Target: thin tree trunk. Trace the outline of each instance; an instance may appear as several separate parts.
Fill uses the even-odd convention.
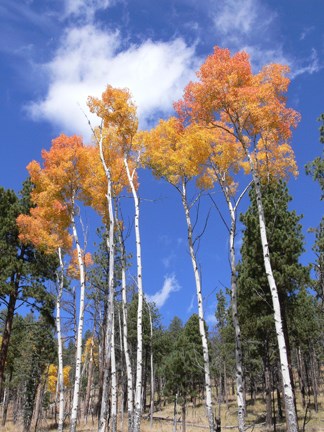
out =
[[[278,344],[283,385],[284,397],[285,401],[286,421],[289,432],[298,432],[298,423],[296,411],[292,384],[290,376],[288,359],[287,354],[286,342],[284,337],[283,324],[277,286],[273,273],[270,257],[269,245],[268,242],[266,228],[266,224],[262,200],[262,196],[260,179],[254,165],[253,159],[245,146],[243,137],[240,137],[248,158],[255,188],[259,220],[261,241],[262,245],[263,254],[265,269],[272,297],[272,302],[274,313],[274,318]]]
[[[268,350],[266,347],[266,351],[264,361],[264,378],[265,382],[266,404],[266,426],[269,427],[272,425],[272,410],[271,389],[271,381],[270,368]]]
[[[122,288],[122,306],[123,328],[123,343],[125,359],[127,379],[127,400],[128,422],[128,432],[133,432],[134,403],[133,398],[133,375],[130,357],[128,338],[127,313],[127,306],[126,283],[126,256],[125,247],[120,226],[118,225],[118,232],[119,242],[121,249],[121,266]]]
[[[77,333],[76,352],[76,359],[75,378],[74,387],[72,408],[71,415],[71,420],[70,431],[75,432],[76,430],[77,421],[79,404],[80,388],[81,371],[82,361],[82,341],[83,333],[84,313],[85,291],[85,272],[84,261],[79,241],[73,211],[71,218],[72,231],[75,244],[76,244],[78,261],[80,276],[80,292],[79,313],[79,317]]]
[[[178,394],[176,393],[174,401],[174,411],[173,415],[174,413],[173,428],[173,432],[176,432],[177,430],[177,402]]]
[[[318,412],[318,375],[317,370],[318,370],[315,352],[313,347],[310,352],[311,364],[311,372],[312,380],[313,386],[312,384],[313,389],[314,405],[315,412]]]
[[[59,432],[63,432],[64,418],[64,386],[63,363],[63,346],[62,342],[61,321],[61,301],[63,292],[64,282],[64,269],[62,257],[61,249],[59,246],[58,251],[59,261],[60,265],[60,269],[57,275],[57,280],[58,292],[56,302],[56,329],[57,333],[58,355],[58,384],[59,406],[58,429]]]
[[[205,381],[205,401],[210,432],[214,432],[214,420],[212,404],[212,399],[211,384],[210,371],[208,347],[205,325],[202,294],[200,277],[196,255],[194,250],[193,233],[189,206],[187,200],[187,195],[186,184],[183,178],[182,183],[182,190],[180,191],[182,199],[182,203],[184,208],[187,225],[188,245],[194,273],[196,287],[198,306],[199,328],[202,344]]]
[[[230,267],[231,269],[231,305],[233,324],[235,332],[235,351],[236,373],[236,390],[238,413],[238,424],[239,432],[244,432],[245,428],[245,413],[246,409],[245,405],[244,388],[244,381],[242,359],[241,332],[239,322],[237,302],[237,281],[236,258],[235,242],[237,219],[237,209],[240,202],[249,188],[251,183],[243,190],[236,202],[235,206],[233,206],[229,189],[216,166],[213,166],[214,170],[219,182],[228,206],[231,222],[229,230]]]
[[[108,416],[108,400],[109,378],[109,365],[111,354],[112,330],[113,323],[114,295],[114,282],[115,260],[115,244],[114,240],[115,228],[115,222],[113,204],[113,195],[111,173],[105,162],[103,151],[103,136],[101,135],[99,143],[100,158],[107,178],[107,202],[109,218],[109,237],[107,240],[107,244],[109,252],[109,280],[108,284],[109,288],[108,295],[108,317],[105,338],[104,371],[100,417],[98,428],[98,432],[105,432]]]
[[[2,421],[2,426],[5,426],[7,418],[8,409],[10,401],[10,395],[11,393],[10,386],[12,379],[13,373],[13,369],[11,366],[10,371],[9,382],[6,387],[2,404],[3,404]]]
[[[9,295],[9,299],[5,321],[0,351],[0,399],[2,396],[3,385],[5,380],[5,376],[4,374],[10,340],[11,335],[14,316],[19,287],[19,277],[12,276],[11,283],[11,291]]]
[[[131,188],[134,201],[135,211],[135,227],[136,249],[137,275],[138,300],[137,321],[137,346],[136,369],[135,401],[134,423],[133,428],[134,432],[140,432],[140,428],[142,408],[142,352],[143,344],[142,325],[143,295],[142,272],[141,247],[140,230],[139,226],[140,214],[139,198],[134,183],[135,169],[131,175],[128,163],[126,155],[124,158],[124,163],[126,170],[129,183]]]
[[[112,325],[111,348],[111,432],[117,432],[117,389],[116,368],[115,345],[115,324],[114,315],[113,313]]]
[[[124,424],[124,417],[125,395],[125,384],[124,374],[123,353],[123,338],[122,331],[121,316],[119,306],[117,310],[118,312],[118,316],[119,336],[120,352],[121,356],[120,365],[121,372],[120,373],[120,386],[121,392],[120,401],[121,399],[120,408],[120,426],[121,432],[123,432]]]
[[[186,399],[184,396],[182,406],[182,432],[186,432]]]
[[[297,369],[299,381],[299,385],[302,398],[302,405],[304,409],[306,405],[305,396],[305,377],[303,365],[303,357],[299,346],[296,350],[297,365]]]
[[[94,339],[94,331],[93,329],[91,344],[89,358],[88,374],[87,381],[86,394],[84,406],[84,414],[87,420],[89,413],[90,398],[91,392],[92,383],[93,367],[93,359]]]

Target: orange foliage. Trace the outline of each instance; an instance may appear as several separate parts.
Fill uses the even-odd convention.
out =
[[[289,71],[287,66],[276,64],[265,66],[258,74],[253,74],[247,52],[241,52],[231,55],[229,50],[215,47],[213,54],[208,57],[197,74],[199,81],[189,83],[185,90],[183,99],[175,104],[175,108],[184,124],[195,122],[206,127],[218,128],[235,137],[241,145],[245,153],[253,153],[253,158],[257,162],[256,166],[261,176],[283,177],[289,173],[297,174],[297,170],[293,152],[288,142],[291,137],[291,131],[298,123],[300,116],[294,109],[287,108],[285,94],[288,88],[289,82],[287,75]]]
[[[75,209],[75,200],[91,201],[87,195],[91,192],[86,188],[82,190],[83,184],[87,182],[94,164],[88,162],[90,150],[84,146],[80,137],[74,135],[70,137],[62,134],[52,141],[52,145],[49,151],[42,150],[43,168],[37,161],[32,161],[27,167],[31,180],[35,186],[30,197],[36,208],[31,209],[30,216],[20,215],[17,220],[20,231],[20,237],[22,241],[30,241],[38,247],[50,253],[60,247],[68,251],[72,246],[72,238],[68,231],[71,223],[71,217]],[[99,199],[93,203],[95,208],[100,206]],[[104,200],[104,192],[102,192],[102,200]]]
[[[77,249],[74,249],[71,256],[71,260],[69,266],[67,270],[67,274],[72,278],[77,279],[79,279],[80,275],[80,268],[78,262],[78,253]],[[94,264],[93,263],[93,262],[91,254],[89,253],[84,254],[81,250],[82,256],[82,260],[84,264],[85,268],[87,268]]]
[[[119,138],[123,153],[128,153],[132,145],[132,141],[138,127],[138,121],[136,115],[136,107],[131,100],[131,95],[128,89],[118,89],[108,85],[106,89],[102,94],[102,98],[100,99],[92,97],[88,97],[88,104],[90,111],[97,114],[103,121],[103,127],[109,130],[114,129],[117,137]]]
[[[145,156],[146,164],[152,168],[155,175],[159,177],[163,177],[176,186],[181,178],[189,179],[197,177],[197,186],[202,189],[209,189],[213,187],[214,182],[219,181],[218,175],[229,183],[232,183],[231,174],[238,171],[241,166],[242,156],[243,153],[240,145],[233,135],[227,133],[221,129],[213,128],[205,128],[195,123],[185,126],[178,118],[172,117],[166,121],[161,120],[157,126],[149,132],[142,133],[142,140],[145,145],[146,151]]]
[[[204,164],[208,157],[208,149],[210,137],[208,131],[202,129],[195,125],[185,128],[178,118],[172,117],[165,121],[161,119],[157,126],[149,132],[142,133],[141,138],[146,150],[144,156],[146,164],[151,168],[157,177],[163,177],[172,184],[177,185],[181,178],[185,178],[189,179],[198,176],[202,171]]]

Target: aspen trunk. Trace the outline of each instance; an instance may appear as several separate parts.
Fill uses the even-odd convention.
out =
[[[107,179],[107,196],[106,194],[109,217],[109,232],[107,241],[107,245],[109,252],[109,268],[108,283],[109,287],[108,296],[108,315],[105,338],[104,368],[104,372],[102,393],[100,417],[98,427],[98,432],[105,432],[108,416],[108,400],[109,378],[109,365],[111,354],[112,330],[113,323],[114,295],[115,246],[114,238],[115,224],[113,205],[113,197],[111,173],[105,162],[103,151],[103,142],[102,144],[103,137],[101,136],[99,144],[100,155]]]
[[[233,324],[235,333],[235,351],[236,373],[236,390],[238,413],[238,426],[239,432],[244,432],[245,428],[245,413],[246,409],[245,404],[245,389],[243,372],[242,359],[241,332],[239,323],[237,301],[237,280],[236,257],[235,242],[237,218],[237,209],[240,202],[250,186],[251,183],[245,188],[238,198],[234,207],[233,205],[229,189],[217,166],[212,166],[215,172],[228,206],[231,222],[229,232],[230,265],[231,271],[231,304]],[[226,398],[227,408],[228,410],[228,401]]]
[[[116,368],[115,345],[115,326],[114,315],[113,313],[112,321],[112,325],[111,346],[111,432],[117,432],[117,389]]]
[[[245,420],[244,420],[246,408],[245,409],[244,386],[244,382],[242,362],[241,332],[238,318],[237,297],[237,279],[236,262],[235,245],[236,223],[236,208],[235,210],[227,194],[226,197],[228,204],[231,218],[230,237],[230,255],[231,277],[231,296],[232,316],[235,333],[235,350],[236,372],[236,389],[238,413],[238,428],[240,432],[244,432],[245,428]]]
[[[202,344],[205,381],[205,401],[210,432],[214,432],[214,420],[212,404],[212,399],[211,384],[210,371],[208,347],[207,337],[206,333],[204,315],[200,276],[193,242],[193,231],[190,214],[189,206],[187,200],[187,194],[185,181],[183,179],[182,184],[182,189],[181,193],[183,206],[184,208],[187,225],[188,245],[194,273],[196,287],[198,306],[199,328]]]
[[[63,292],[64,280],[64,269],[62,257],[61,248],[58,248],[58,253],[60,266],[60,270],[57,276],[58,293],[56,301],[56,329],[57,333],[58,355],[58,386],[59,406],[58,427],[58,431],[61,432],[63,431],[64,417],[64,386],[63,363],[63,346],[62,342],[61,321],[61,301]]]
[[[121,364],[120,369],[121,367],[120,376],[120,387],[121,391],[120,400],[120,428],[121,432],[123,432],[124,422],[124,417],[125,395],[125,388],[124,371],[124,367],[122,357],[121,359]],[[119,308],[117,309],[118,313],[119,339],[120,349],[121,358],[123,355],[123,339],[122,330],[121,317],[120,310]]]
[[[133,428],[134,403],[133,400],[133,374],[131,364],[128,341],[127,311],[126,283],[126,256],[124,244],[120,228],[118,232],[119,237],[119,241],[121,248],[121,261],[122,283],[122,306],[123,328],[123,343],[125,359],[127,379],[127,400],[128,422],[128,431],[132,432]]]
[[[75,432],[76,430],[79,404],[80,386],[81,377],[82,355],[82,340],[83,334],[84,314],[85,292],[85,270],[84,261],[78,237],[74,216],[74,210],[71,216],[72,231],[75,244],[76,244],[78,261],[80,276],[80,291],[79,314],[79,318],[77,330],[76,349],[76,358],[75,377],[73,397],[72,407],[71,414],[71,419],[70,432]]]
[[[131,175],[129,168],[127,157],[124,158],[124,163],[126,170],[129,183],[131,188],[134,201],[135,211],[135,227],[136,249],[137,273],[138,302],[137,319],[137,346],[136,369],[135,401],[134,423],[133,428],[133,432],[140,432],[140,428],[142,408],[142,344],[143,346],[142,337],[142,320],[143,298],[142,271],[141,248],[140,231],[139,224],[140,212],[139,199],[134,183],[134,179],[135,169]]]
[[[86,422],[89,413],[90,399],[92,382],[93,368],[93,358],[94,338],[94,330],[93,332],[90,350],[89,358],[88,373],[87,381],[86,394],[84,406],[84,415],[86,418]]]
[[[260,179],[254,167],[254,162],[246,149],[246,154],[248,158],[255,188],[258,212],[262,247],[265,269],[271,293],[274,313],[274,318],[279,352],[285,404],[286,418],[287,427],[290,432],[298,432],[298,424],[295,406],[293,390],[290,376],[288,358],[287,353],[286,342],[284,337],[283,324],[277,286],[273,273],[271,264],[269,248],[266,230],[266,224],[263,207]]]

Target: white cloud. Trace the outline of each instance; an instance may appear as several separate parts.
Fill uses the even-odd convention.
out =
[[[207,314],[205,319],[207,324],[209,324],[211,326],[215,326],[217,322],[215,315],[216,314],[209,313],[211,314]]]
[[[92,21],[94,17],[96,12],[101,9],[107,9],[110,5],[112,3],[111,0],[65,0],[65,9],[64,16],[65,18],[69,16],[78,17],[83,19],[88,22]]]
[[[64,35],[54,58],[47,64],[42,66],[49,79],[48,91],[44,99],[32,102],[27,109],[34,120],[45,119],[54,124],[62,131],[66,133],[78,133],[88,138],[90,134],[88,126],[80,107],[87,113],[86,100],[89,95],[100,97],[107,84],[117,87],[125,87],[129,88],[138,107],[138,113],[142,127],[146,127],[150,122],[156,113],[164,114],[172,110],[172,102],[181,96],[184,87],[190,79],[194,78],[194,72],[197,68],[197,60],[194,47],[187,46],[183,39],[179,38],[169,42],[155,42],[148,40],[139,45],[132,45],[126,50],[121,49],[122,42],[118,33],[104,32],[90,23],[78,28],[69,28]]]
[[[180,286],[174,274],[170,276],[166,276],[163,285],[162,289],[157,292],[153,295],[146,295],[147,300],[150,302],[154,302],[158,308],[162,307],[165,303],[171,294],[172,292],[176,292],[180,290]]]
[[[320,64],[317,52],[314,48],[312,51],[310,57],[305,61],[303,65],[300,65],[296,64],[294,68],[290,68],[292,69],[292,78],[294,78],[305,73],[312,74],[317,72],[323,68],[323,64]]]
[[[215,25],[218,31],[226,35],[237,32],[246,34],[250,32],[257,18],[257,4],[255,0],[242,0],[239,2],[235,0],[227,0],[220,3],[219,1],[214,20]]]

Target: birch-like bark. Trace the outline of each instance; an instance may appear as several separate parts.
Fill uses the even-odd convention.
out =
[[[87,383],[85,400],[84,407],[84,416],[87,423],[87,420],[89,412],[90,400],[92,383],[93,367],[93,360],[94,354],[93,356],[94,346],[94,330],[93,330],[90,349],[89,358],[88,372]]]
[[[123,432],[124,424],[124,401],[125,393],[124,388],[125,390],[124,381],[124,369],[123,360],[121,360],[120,375],[121,390],[120,401],[120,428],[121,432]],[[123,348],[123,336],[122,332],[121,315],[119,307],[118,306],[117,312],[118,310],[118,315],[119,337],[120,351],[122,357],[124,351]]]
[[[61,249],[59,246],[58,250],[58,254],[60,267],[59,271],[57,275],[57,282],[58,292],[56,302],[56,329],[57,333],[58,353],[58,389],[59,403],[58,426],[58,431],[61,432],[63,431],[64,417],[64,386],[63,363],[63,346],[62,342],[61,321],[61,301],[63,292],[64,282],[64,269]]]
[[[271,293],[274,313],[274,318],[278,344],[284,396],[287,427],[289,432],[298,432],[298,426],[297,415],[295,407],[293,390],[289,370],[289,366],[285,339],[283,329],[283,325],[280,304],[276,282],[274,277],[270,258],[270,254],[266,230],[266,224],[262,200],[262,196],[260,179],[254,165],[253,159],[244,145],[246,155],[248,159],[255,188],[258,213],[259,218],[260,232],[265,269]],[[241,142],[244,143],[243,136]]]
[[[245,428],[245,413],[244,382],[242,360],[241,332],[239,323],[237,301],[237,280],[236,259],[235,240],[237,220],[237,209],[240,202],[251,184],[246,187],[240,195],[235,205],[233,205],[228,188],[219,174],[216,169],[215,169],[219,182],[227,203],[230,215],[231,224],[229,230],[230,237],[229,238],[230,259],[231,277],[231,304],[233,324],[235,332],[235,350],[236,372],[236,390],[238,413],[238,426],[239,432],[244,432]]]
[[[133,374],[131,364],[129,348],[128,339],[127,311],[126,279],[126,255],[124,243],[120,227],[119,226],[118,233],[119,242],[121,249],[121,262],[122,292],[122,296],[123,338],[123,344],[125,359],[127,379],[127,399],[128,421],[128,432],[132,432],[133,430],[134,403],[133,398]]]
[[[140,214],[139,198],[134,183],[135,169],[131,174],[128,163],[127,156],[124,156],[124,163],[132,193],[134,201],[135,213],[135,217],[134,219],[135,225],[136,252],[137,270],[138,305],[137,316],[137,347],[136,370],[135,400],[134,420],[133,431],[136,432],[140,432],[140,428],[142,407],[142,333],[142,320],[143,298],[142,272],[141,249],[140,230],[139,226]]]
[[[184,208],[187,225],[187,230],[189,250],[193,268],[197,294],[198,307],[199,325],[199,330],[201,338],[203,351],[204,372],[205,378],[205,401],[210,432],[214,432],[214,420],[212,404],[212,397],[211,386],[210,369],[208,347],[203,308],[203,302],[200,277],[196,255],[194,249],[192,221],[191,223],[190,211],[187,199],[187,195],[186,184],[184,180],[182,180],[182,188],[181,192],[182,202]]]
[[[109,232],[107,241],[107,245],[109,252],[109,268],[108,283],[109,287],[108,292],[108,316],[105,339],[105,348],[106,352],[104,354],[104,373],[100,416],[98,427],[98,432],[105,432],[108,418],[108,400],[109,378],[109,364],[111,356],[111,347],[112,335],[114,299],[114,280],[115,246],[114,238],[115,224],[113,205],[112,186],[111,173],[105,162],[103,151],[103,138],[101,134],[99,145],[100,156],[107,180],[107,192],[106,196],[107,200],[109,219]]]
[[[71,215],[71,222],[73,238],[77,249],[77,253],[80,278],[80,291],[79,314],[79,320],[77,329],[76,352],[76,360],[75,377],[73,397],[72,407],[71,414],[71,419],[70,432],[76,432],[77,419],[79,403],[80,385],[81,377],[82,355],[82,339],[83,335],[84,313],[85,291],[85,269],[83,256],[78,237],[74,214],[74,209]],[[74,202],[73,204],[73,210],[74,208]]]
[[[115,345],[115,330],[114,311],[113,314],[112,324],[111,347],[111,432],[117,432],[117,389],[116,368]]]

